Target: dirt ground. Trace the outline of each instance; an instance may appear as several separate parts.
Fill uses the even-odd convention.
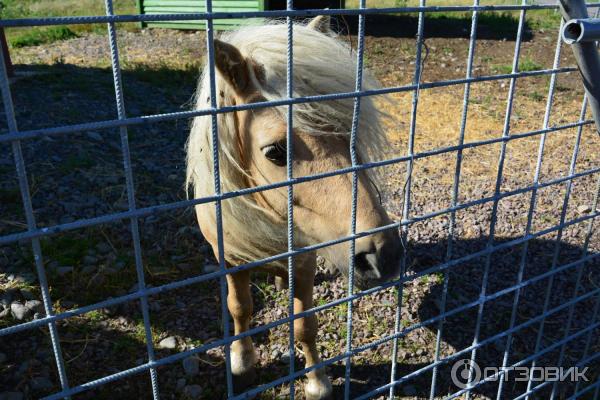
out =
[[[410,279],[402,288],[401,325],[408,333],[400,338],[397,378],[429,366],[435,358],[444,283],[448,279],[446,312],[464,306],[465,310],[445,318],[439,358],[447,357],[472,345],[478,310],[477,302],[488,263],[487,295],[497,293],[517,283],[519,267],[524,263],[523,279],[536,281],[522,289],[513,326],[525,325],[511,337],[509,365],[534,354],[549,278],[534,280],[554,266],[568,265],[583,255],[600,252],[598,228],[588,231],[589,221],[570,224],[564,230],[550,229],[559,224],[568,182],[545,186],[549,182],[567,176],[578,132],[575,127],[546,134],[536,200],[526,258],[521,244],[457,263],[445,272],[428,273],[432,267],[524,236],[532,191],[504,197],[499,201],[494,236],[490,242],[491,202],[457,210],[452,252],[448,255],[450,213],[410,224],[407,253]],[[19,75],[12,85],[19,129],[24,130],[116,118],[107,37],[88,33],[75,39],[42,46],[17,49],[12,54]],[[22,143],[37,222],[42,227],[127,210],[127,201],[118,131],[104,130],[27,140]],[[41,244],[55,312],[62,312],[135,291],[136,275],[129,224],[124,221],[43,237]],[[119,33],[126,107],[129,117],[188,110],[205,50],[204,33],[160,30]],[[140,302],[133,301],[61,321],[57,324],[71,386],[83,383],[147,362]],[[142,250],[147,286],[157,286],[213,271],[215,262],[196,225],[192,209],[180,209],[140,219]],[[138,208],[184,200],[184,145],[189,128],[187,119],[129,128]],[[157,348],[157,359],[212,342],[223,336],[218,282],[208,281],[162,293],[149,299],[154,345],[174,337],[175,348]],[[25,398],[37,398],[60,390],[47,327],[0,338],[0,392],[18,392]],[[562,347],[551,347],[568,333],[573,334],[594,323],[597,296],[588,297],[571,307],[559,308],[560,304],[599,288],[598,264],[597,259],[559,272],[553,279],[548,309],[557,310],[545,320],[539,349],[550,348],[537,364],[556,366]],[[416,155],[458,144],[465,85],[420,90],[414,150]],[[198,371],[179,362],[158,369],[160,397],[216,399],[224,396],[225,368],[222,347],[195,356],[188,364],[198,365]],[[33,311],[20,320],[10,313],[11,304],[41,299],[30,244],[22,242],[0,247],[0,328],[35,318]],[[414,163],[409,218],[415,218],[451,207],[457,151],[419,158]],[[365,62],[384,86],[408,85],[414,80],[415,40],[409,29],[396,34],[392,31],[367,31]],[[502,137],[510,81],[505,79],[472,84],[464,142],[475,143]],[[422,82],[465,78],[469,40],[463,28],[445,32],[442,28],[427,35]],[[459,205],[494,195],[501,142],[472,146],[463,151],[458,201]],[[361,346],[393,334],[397,294],[392,288],[355,300],[353,346]],[[548,75],[517,80],[509,134],[516,135],[543,129],[549,82]],[[508,141],[500,190],[502,194],[532,185],[542,135],[532,135]],[[0,235],[27,230],[10,145],[0,149]],[[391,340],[352,357],[351,394],[358,397],[390,381]],[[473,77],[510,73],[515,44],[514,36],[492,35],[483,23],[473,63]],[[257,384],[265,384],[289,373],[286,324],[254,336],[259,358]],[[582,89],[577,72],[558,75],[548,127],[578,122],[582,102]],[[407,154],[413,92],[403,92],[382,103],[389,116],[390,158]],[[263,325],[287,316],[287,292],[275,291],[272,277],[257,275],[252,287],[255,303],[253,326]],[[557,37],[556,29],[530,29],[521,47],[521,71],[552,68]],[[343,353],[346,344],[346,305],[319,311],[319,347],[325,360]],[[479,342],[510,328],[515,290],[484,303]],[[82,393],[75,398],[150,398],[149,374],[144,372]],[[566,214],[566,222],[595,213],[598,173],[573,179]],[[387,210],[399,216],[403,206],[406,163],[383,168],[382,196]],[[575,173],[582,173],[600,167],[600,137],[589,124],[582,129]],[[339,275],[320,268],[314,301],[319,306],[346,296],[347,285]],[[587,355],[600,351],[597,328],[575,338],[565,346],[562,363],[571,366]],[[397,387],[398,398],[429,398],[432,373],[430,369]],[[487,342],[476,354],[480,366],[501,365],[508,338],[504,337]],[[450,380],[451,363],[440,366],[435,398],[441,398],[459,390]],[[328,367],[337,399],[344,391],[344,361]],[[497,382],[478,386],[474,398],[496,398]],[[282,384],[263,393],[260,398],[286,398],[290,386]],[[521,382],[504,384],[504,398],[514,398],[526,390]],[[575,65],[569,47],[563,46],[559,67]],[[572,394],[573,385],[558,385],[560,399]],[[600,363],[590,363],[589,380],[597,380]],[[536,394],[547,398],[551,385]],[[297,350],[296,365],[303,365],[303,357]],[[342,36],[356,45],[356,35]]]

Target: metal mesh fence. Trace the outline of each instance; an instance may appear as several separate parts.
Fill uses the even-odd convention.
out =
[[[519,67],[526,14],[530,10],[555,9],[554,5],[529,4],[524,0],[521,5],[482,5],[476,0],[472,6],[427,6],[424,0],[416,7],[371,9],[361,0],[359,9],[329,10],[294,10],[290,0],[285,11],[243,12],[212,12],[212,1],[207,0],[205,11],[189,14],[147,15],[114,15],[112,0],[106,0],[106,16],[17,19],[0,21],[3,27],[107,23],[118,119],[21,131],[17,124],[7,72],[2,61],[1,92],[9,130],[0,136],[0,142],[11,145],[28,229],[0,237],[1,246],[26,240],[31,244],[45,311],[45,317],[0,329],[2,337],[45,326],[49,329],[56,367],[62,390],[47,397],[51,399],[66,398],[132,375],[150,372],[153,398],[159,399],[158,368],[224,345],[228,398],[247,398],[281,384],[290,383],[289,397],[297,396],[294,382],[312,370],[340,362],[345,363],[344,398],[351,398],[352,357],[387,342],[392,342],[389,383],[356,397],[360,399],[386,395],[394,399],[397,387],[420,375],[431,374],[429,398],[470,398],[478,387],[492,380],[498,380],[497,397],[502,398],[506,382],[502,379],[510,368],[535,364],[539,358],[552,351],[560,352],[559,365],[563,364],[565,351],[576,339],[586,344],[577,366],[584,367],[599,362],[597,335],[600,288],[582,292],[583,266],[598,263],[598,254],[588,250],[594,231],[593,223],[598,216],[598,196],[600,189],[600,166],[580,171],[576,166],[583,128],[594,123],[586,115],[587,100],[583,99],[580,115],[558,125],[550,123],[557,76],[578,70],[575,66],[561,67],[561,43],[559,34],[552,68],[521,71]],[[129,210],[40,228],[36,223],[21,142],[30,139],[108,128],[119,128]],[[211,105],[209,109],[130,117],[126,115],[115,23],[126,22],[191,20],[206,20],[207,51],[210,68]],[[134,292],[59,313],[54,312],[40,244],[41,238],[64,232],[124,220],[130,221],[138,286]],[[146,207],[137,207],[128,136],[128,127],[209,115],[212,119],[213,167],[215,172],[214,196]],[[213,35],[213,21],[218,18],[286,17],[288,26],[287,99],[218,107],[216,99]],[[456,258],[453,241],[449,240],[444,261],[410,275],[403,273],[398,279],[371,289],[355,291],[353,276],[356,239],[389,229],[399,229],[404,243],[408,241],[409,231],[415,224],[443,216],[448,218],[448,236],[454,238],[457,213],[480,205],[491,205],[491,220],[485,248]],[[130,301],[140,301],[148,359],[143,364],[75,386],[70,385],[59,338],[57,323],[89,312]],[[216,208],[220,265],[217,271],[154,287],[146,287],[138,220],[146,216],[213,202]],[[219,171],[217,115],[221,114],[284,105],[287,110],[287,180],[233,192],[222,192]],[[293,97],[293,18],[317,15],[358,15],[357,73],[355,91],[304,97]],[[176,354],[160,358],[155,354],[148,297],[210,280],[219,280],[224,337]],[[288,252],[230,268],[225,265],[221,203],[232,198],[283,187],[287,189]],[[340,170],[303,177],[294,177],[292,140],[294,104],[354,98],[354,110],[350,140],[351,166]],[[415,68],[411,84],[372,90],[362,89],[366,15],[390,13],[418,13]],[[239,335],[231,335],[226,301],[226,275],[256,267],[276,260],[287,260],[289,271],[289,316],[251,329]],[[343,174],[352,175],[352,211],[349,236],[300,248],[294,246],[293,196],[295,185]],[[360,163],[356,155],[356,141],[362,97],[404,92],[413,94],[408,146],[404,155],[381,161]],[[345,242],[350,242],[349,275],[346,297],[294,314],[294,256]],[[233,341],[260,333],[284,324],[289,324],[289,374],[238,395],[233,390],[229,347]],[[426,13],[441,12],[470,12],[472,19],[465,78],[424,82],[422,76]],[[403,208],[400,221],[366,231],[358,231],[356,224],[358,171],[401,163],[406,165]],[[417,153],[414,147],[420,92],[450,86],[464,86],[458,144]],[[309,368],[302,368],[294,362],[294,320],[342,305],[347,304],[345,348],[343,352]],[[485,11],[520,11],[511,72],[476,77],[473,71],[479,14]],[[454,155],[451,207],[418,215],[411,215],[411,187],[415,162],[442,154]],[[465,142],[473,83],[509,80],[502,136],[496,138]],[[352,346],[354,301],[388,288],[398,288],[394,332],[362,346]],[[464,151],[492,144],[501,146],[493,195],[463,202],[458,199]],[[501,368],[497,374],[477,380],[471,368],[466,387],[445,396],[436,384],[442,367],[461,359],[476,360],[478,352],[496,341],[503,343]],[[549,76],[543,125],[540,129],[521,132],[510,132],[517,81],[522,78]],[[433,273],[443,273],[443,287],[438,315],[407,327],[402,324],[401,309],[404,305],[403,289],[405,284]],[[508,144],[526,138],[540,140],[533,180],[528,186],[502,191],[502,182]],[[411,332],[426,326],[433,327],[436,333],[434,361],[406,375],[398,371],[398,342]],[[477,298],[456,308],[447,308],[449,272],[457,266],[471,260],[482,260],[483,277]],[[570,129],[576,130],[568,174],[544,182],[540,178],[545,142],[553,134]],[[499,205],[502,200],[519,195],[530,196],[524,235],[503,242],[495,239]],[[477,310],[472,344],[445,357],[441,350],[446,320],[470,309]],[[489,292],[488,283],[493,254],[512,247],[520,251],[518,272],[514,284],[495,292]],[[539,191],[565,184],[559,223],[542,230],[531,230]],[[576,218],[566,219],[573,181],[597,175],[598,180],[590,213]],[[528,278],[524,275],[531,240],[552,234],[555,238],[554,250],[546,272]],[[484,338],[480,334],[485,306],[504,296],[511,298],[509,328]],[[559,252],[564,229],[583,223],[587,225],[580,258],[565,264],[560,263]],[[516,316],[523,289],[543,282],[547,283],[539,298],[543,305],[542,313],[521,322]],[[511,364],[511,352],[515,334],[532,327],[538,327],[534,351]],[[557,306],[550,302],[555,277],[562,273],[575,274],[576,280],[573,297]],[[543,342],[547,318],[566,310],[569,316],[563,338],[550,344]],[[571,328],[574,308],[583,301],[594,301],[586,328],[574,332]],[[558,382],[535,382],[530,376],[526,392],[515,398],[530,398],[551,386],[551,397],[556,396]],[[574,386],[567,398],[598,397],[599,381]],[[407,271],[406,252],[402,259],[402,271]]]

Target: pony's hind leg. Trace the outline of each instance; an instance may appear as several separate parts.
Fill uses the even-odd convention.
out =
[[[317,326],[317,318],[314,313],[308,316],[294,321],[294,333],[295,337],[301,344],[306,360],[306,367],[309,367],[320,362],[320,357],[316,346]],[[301,271],[295,275],[295,286],[294,313],[298,313],[313,308],[313,297],[314,277],[316,269],[316,265],[313,258],[310,263],[305,263],[300,267]],[[320,368],[307,373],[308,382],[305,386],[305,396],[307,400],[317,400],[330,399],[332,394],[332,387],[329,379],[325,373],[324,369]]]
[[[248,330],[253,310],[252,299],[250,289],[250,275],[249,271],[242,271],[237,273],[227,275],[228,290],[227,305],[234,322],[234,331],[236,335]],[[232,343],[231,348],[231,368],[233,376],[235,392],[238,392],[251,384],[255,377],[255,373],[254,366],[257,360],[256,354],[250,337],[245,337]]]

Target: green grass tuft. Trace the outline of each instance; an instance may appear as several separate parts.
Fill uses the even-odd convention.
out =
[[[44,28],[34,28],[27,30],[22,33],[9,38],[10,45],[14,48],[19,48],[31,46],[35,46],[78,37],[78,35],[66,26],[54,26],[56,27]]]

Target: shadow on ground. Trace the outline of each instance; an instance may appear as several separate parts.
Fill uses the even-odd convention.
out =
[[[417,33],[418,21],[416,14],[402,15],[375,14],[366,16],[365,31],[366,36],[381,37],[415,37]],[[470,38],[472,20],[470,15],[459,13],[453,15],[430,13],[425,16],[424,27],[424,38]],[[481,13],[478,20],[477,33],[477,39],[500,40],[515,40],[519,22],[519,18],[507,13]],[[344,33],[349,31],[353,35],[357,34],[358,16],[338,16],[332,23],[335,30]],[[533,39],[533,34],[526,22],[523,32],[523,40],[527,41]]]
[[[87,315],[86,319],[72,318],[58,324],[72,385],[79,384],[141,364],[146,361],[146,349],[139,303],[135,301]],[[515,331],[511,338],[508,365],[512,365],[539,351],[544,351],[563,339],[567,324],[570,334],[576,334],[591,324],[598,296],[587,297],[570,308],[560,306],[571,299],[578,284],[577,297],[595,291],[600,277],[594,261],[564,270],[554,276],[547,309],[553,312],[546,318],[539,348],[535,344],[541,324],[535,320],[543,311],[548,277],[522,289],[514,318]],[[197,346],[208,343],[222,336],[217,282],[211,282],[162,295],[161,308],[152,310],[153,330],[192,339]],[[478,306],[472,305],[456,313],[452,312],[479,299],[486,259],[482,258],[454,265],[449,271],[446,310],[452,314],[445,319],[443,326],[441,360],[472,345],[476,326]],[[514,290],[483,304],[479,342],[489,341],[478,350],[475,359],[480,367],[501,366],[507,342],[507,335],[490,342],[491,337],[510,328],[513,315]],[[397,378],[416,374],[397,387],[397,395],[403,398],[426,397],[430,394],[434,343],[411,343],[424,352],[422,357],[407,356],[397,363]],[[198,354],[199,373],[186,379],[186,385],[198,384],[202,387],[204,399],[223,398],[226,383],[223,353],[221,348]],[[521,245],[491,254],[486,294],[492,295],[516,284],[522,253]],[[416,309],[416,318],[402,327],[410,332],[414,325],[430,321],[424,327],[435,334],[440,326],[436,318],[440,314],[443,283],[438,281],[422,297],[406,294],[403,308]],[[364,360],[352,366],[350,390],[353,398],[388,384],[390,375],[389,355],[386,360],[372,361]],[[588,356],[598,350],[598,328],[570,340],[563,349],[560,345],[536,359],[537,365],[556,366],[562,349],[562,365],[573,366],[584,356],[584,349],[589,346]],[[144,372],[83,393],[80,398],[114,398],[114,394],[144,398],[150,396],[148,373]],[[555,241],[531,240],[529,246],[523,277],[524,281],[533,280],[551,270]],[[55,375],[46,329],[40,329],[31,336],[40,336],[46,347],[42,361],[35,357],[22,382],[10,380],[14,352],[3,349],[8,355],[2,387],[26,387],[39,371],[39,367],[52,369],[51,375]],[[414,273],[439,265],[444,260],[446,241],[426,245],[412,244],[408,250]],[[452,381],[450,371],[455,361],[470,358],[472,353],[468,352],[448,363],[442,363],[438,371],[436,394],[440,397],[460,390]],[[176,390],[172,376],[185,376],[180,361],[158,368],[160,390],[168,399]],[[287,363],[267,357],[258,372],[258,382],[263,385],[288,373]],[[461,240],[454,242],[454,254],[458,258],[479,250],[486,245],[486,237],[475,240]],[[343,398],[345,369],[343,361],[327,368],[334,384],[334,398]],[[578,260],[582,254],[582,248],[563,244],[559,248],[558,268]],[[515,381],[513,376],[503,387],[504,398],[513,398],[525,392],[526,384]],[[499,387],[496,381],[476,387],[476,398],[494,398]],[[0,348],[25,347],[28,338],[0,338]],[[267,302],[255,291],[255,310],[282,307]],[[572,395],[573,383],[561,383],[558,387],[559,398]],[[587,376],[593,383],[598,377],[598,362],[590,363]],[[256,346],[269,345],[268,333],[252,336]],[[168,300],[187,303],[182,313],[170,308]],[[52,390],[28,391],[33,396],[50,393],[58,389],[56,375]],[[157,350],[158,359],[175,354],[177,350]],[[537,393],[536,398],[549,396],[552,384]],[[319,283],[339,277],[320,274],[318,278]],[[300,356],[296,358],[297,368],[304,363]],[[265,280],[265,275],[256,275],[254,281]],[[280,398],[272,393],[260,398]],[[406,345],[413,339],[408,334],[404,339]],[[196,250],[188,247],[187,252],[192,253]],[[196,319],[200,324],[188,324]],[[323,318],[320,324],[329,324]]]

